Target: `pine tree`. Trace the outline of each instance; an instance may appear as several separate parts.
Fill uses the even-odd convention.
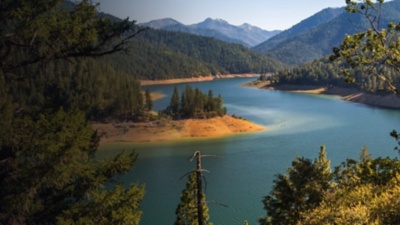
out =
[[[381,24],[383,12],[383,8],[384,0],[363,0],[355,1],[347,0],[346,3],[347,4],[346,11],[353,14],[359,14],[364,17],[368,23],[368,27],[359,32],[350,35],[346,35],[339,47],[334,47],[330,59],[333,60],[341,59],[345,61],[351,69],[345,69],[342,72],[347,82],[352,83],[361,82],[369,77],[375,77],[376,85],[379,90],[386,90],[398,94],[399,92],[396,80],[391,79],[391,75],[387,72],[391,70],[400,71],[399,57],[400,53],[398,50],[400,46],[398,39],[400,30],[397,21],[392,21],[385,25],[386,29],[382,29]],[[361,70],[364,78],[362,79],[352,69]]]
[[[215,109],[214,102],[214,95],[212,90],[210,89],[207,96],[207,107],[206,105],[207,112],[210,112],[214,110]]]
[[[186,185],[186,189],[183,190],[181,196],[181,201],[177,208],[176,213],[177,217],[176,218],[175,225],[198,225],[197,204],[198,206],[197,195],[196,172],[192,172],[189,176],[189,179]],[[205,201],[205,196],[203,193],[203,199],[201,200],[203,203],[203,221],[209,221],[208,207]],[[206,225],[213,225],[209,222],[206,222]]]
[[[65,224],[79,223],[90,224],[111,224],[115,223],[138,224],[141,216],[139,205],[144,193],[144,188],[134,184],[126,190],[119,185],[113,186],[112,180],[114,176],[129,171],[138,157],[134,154],[122,154],[110,159],[99,161],[93,160],[99,139],[86,120],[84,113],[76,111],[68,112],[61,110],[55,114],[49,113],[40,114],[37,118],[14,118],[14,123],[22,123],[24,126],[13,126],[8,137],[2,137],[2,153],[10,152],[16,155],[3,161],[0,173],[0,202],[0,224],[54,224],[61,221]],[[110,183],[110,189],[106,190],[103,185]],[[13,137],[14,143],[10,143],[9,137]]]
[[[287,175],[278,174],[275,179],[273,189],[268,196],[263,199],[264,207],[267,212],[267,217],[260,219],[260,225],[277,225],[296,224],[299,220],[301,215],[308,210],[316,207],[322,201],[323,193],[330,188],[330,184],[332,179],[332,175],[330,171],[330,161],[326,159],[326,154],[325,149],[322,145],[318,158],[314,162],[309,159],[296,157],[292,162],[292,167],[287,169]]]
[[[52,0],[22,1],[5,0],[0,2],[1,27],[0,32],[0,186],[0,224],[138,224],[141,216],[140,203],[144,193],[144,187],[135,184],[125,187],[115,182],[116,176],[131,170],[138,155],[122,153],[110,159],[96,160],[95,155],[100,137],[92,129],[87,119],[87,110],[93,102],[89,95],[79,106],[76,100],[79,93],[72,84],[71,77],[72,72],[67,64],[53,64],[60,59],[67,59],[71,62],[75,62],[77,57],[100,56],[127,49],[125,43],[137,33],[133,29],[133,23],[127,20],[117,21],[99,17],[94,4],[86,0],[81,1],[67,10],[61,4],[70,1]],[[18,80],[22,84],[35,84],[39,79],[51,81],[53,85],[42,91],[42,95],[48,91],[52,94],[51,90],[60,89],[50,98],[63,100],[61,102],[45,99],[43,103],[32,105],[27,92],[14,97],[11,85]],[[71,102],[64,102],[65,99],[76,101],[74,107],[66,107]],[[94,89],[91,82],[85,82],[86,87]],[[35,92],[39,92],[40,85],[36,85]],[[51,68],[57,68],[57,75]],[[29,80],[37,76],[38,80]],[[86,92],[79,97],[90,94]],[[125,36],[128,32],[133,35]]]
[[[217,116],[224,116],[227,112],[225,107],[223,107],[223,100],[221,94],[217,98],[213,97],[213,93],[212,90],[209,90],[208,95],[202,92],[197,88],[193,89],[189,84],[181,94],[181,98],[179,102],[179,94],[176,86],[173,93],[171,99],[170,104],[164,112],[172,116],[176,119],[181,118],[211,118]]]
[[[335,175],[335,185],[325,193],[318,207],[310,208],[301,214],[301,219],[297,224],[311,225],[328,224],[399,224],[400,214],[398,208],[400,201],[399,177],[400,171],[400,161],[396,158],[392,159],[388,157],[372,159],[371,155],[367,151],[365,146],[360,153],[360,160],[348,159],[339,166],[335,168],[334,177]]]
[[[179,93],[178,88],[179,87],[175,86],[173,92],[173,94],[171,98],[170,105],[172,115],[175,117],[178,115],[179,109]]]
[[[153,107],[153,104],[150,92],[148,89],[146,89],[145,94],[146,109],[149,111],[151,111]]]

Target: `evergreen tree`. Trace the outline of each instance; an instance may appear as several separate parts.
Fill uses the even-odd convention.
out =
[[[400,196],[399,180],[400,178],[400,163],[399,159],[381,158],[372,159],[370,153],[369,155],[365,146],[360,154],[360,161],[348,159],[339,166],[335,168],[334,176],[335,176],[333,188],[324,193],[322,200],[317,207],[309,209],[300,215],[301,217],[297,224],[311,225],[328,224],[377,224],[381,225],[392,224],[399,224],[400,212],[399,214]]]
[[[73,76],[81,79],[70,79],[74,71],[66,64],[54,64],[59,59],[66,59],[73,64],[78,57],[99,56],[125,50],[125,42],[138,33],[133,30],[133,23],[127,20],[117,21],[99,17],[96,6],[85,0],[69,8],[62,5],[60,0],[16,1],[6,0],[0,2],[0,127],[0,224],[138,224],[141,216],[139,207],[144,191],[143,187],[133,184],[126,188],[116,183],[115,176],[125,173],[131,169],[136,159],[136,154],[121,154],[109,159],[96,160],[94,156],[97,149],[99,138],[92,129],[87,119],[87,111],[96,100],[87,95],[94,93],[98,94],[88,78],[97,78],[89,76]],[[34,87],[35,95],[47,96],[41,100],[30,99],[31,91],[21,91],[17,97],[13,95],[13,85],[16,84]],[[90,90],[82,93],[73,88],[80,83]],[[40,85],[46,81],[51,84],[42,90]],[[125,36],[129,31],[131,36]],[[63,91],[52,92],[59,89]]]
[[[52,224],[62,221],[67,224],[82,222],[86,224],[109,224],[113,223],[138,224],[141,214],[138,206],[143,196],[144,188],[134,184],[127,190],[119,186],[106,190],[102,185],[112,182],[113,176],[129,171],[136,158],[135,154],[123,154],[111,159],[95,162],[93,158],[99,139],[86,120],[83,112],[73,112],[67,113],[61,110],[55,114],[41,114],[35,119],[27,118],[14,121],[25,125],[20,127],[14,125],[10,131],[15,143],[11,148],[2,147],[2,152],[10,151],[16,155],[3,161],[0,174],[0,199],[2,203],[0,207],[0,223],[5,224]],[[108,204],[103,204],[106,199]]]
[[[178,206],[176,210],[176,218],[175,225],[198,225],[198,221],[197,206],[198,206],[197,195],[196,172],[192,172],[189,176],[189,179],[186,185],[186,189],[183,190],[181,196],[181,201]],[[202,198],[203,206],[202,208],[203,212],[203,218],[207,225],[212,225],[212,223],[206,221],[209,221],[208,207],[205,201],[205,196],[203,193],[203,200]]]
[[[171,98],[170,106],[172,115],[175,117],[178,115],[179,105],[179,93],[178,88],[179,87],[175,86],[173,92],[173,94]]]
[[[49,62],[55,59],[64,59],[91,56],[100,56],[126,50],[128,40],[132,38],[143,30],[134,26],[134,22],[127,20],[112,21],[108,18],[99,18],[96,6],[87,0],[84,0],[75,5],[68,1],[54,0],[39,0],[34,2],[25,0],[19,1],[5,0],[0,3],[1,26],[0,33],[0,66],[4,72],[9,72],[16,68],[23,66],[44,62]],[[129,32],[128,36],[125,35]]]
[[[346,35],[340,46],[333,49],[333,54],[330,58],[333,60],[342,59],[352,68],[361,69],[364,74],[369,77],[374,77],[381,87],[377,89],[384,89],[395,93],[399,93],[396,80],[387,72],[391,70],[396,71],[397,77],[400,71],[400,53],[398,50],[400,46],[398,39],[400,32],[400,27],[397,21],[389,22],[384,30],[381,27],[382,6],[385,0],[355,0],[357,1],[346,0],[347,7],[346,8],[347,12],[360,14],[366,18],[370,26],[361,32],[350,35]],[[344,69],[342,72],[348,82],[361,82],[361,79],[350,69]]]
[[[180,101],[178,97],[179,95],[177,88],[175,86],[173,94],[171,98],[170,104],[163,112],[172,116],[176,119],[181,118],[211,118],[217,116],[221,116],[226,115],[227,112],[225,107],[223,107],[223,100],[220,94],[217,98],[213,97],[213,93],[210,89],[207,95],[196,88],[193,90],[191,86],[188,85],[182,93]],[[175,114],[175,110],[177,110]]]
[[[208,112],[213,111],[211,110],[215,108],[214,103],[214,95],[212,90],[210,89],[207,96],[207,104],[206,109]]]
[[[146,109],[149,111],[151,111],[153,107],[153,104],[150,92],[148,89],[146,89],[145,94]]]
[[[318,158],[313,162],[309,159],[296,157],[292,163],[292,167],[287,169],[287,175],[278,174],[275,179],[273,189],[269,195],[263,199],[264,208],[267,212],[266,218],[260,219],[260,225],[279,225],[296,224],[299,220],[301,215],[308,210],[317,207],[322,200],[324,192],[329,189],[332,178],[332,175],[330,171],[330,161],[326,159],[326,155],[325,148],[322,146]]]

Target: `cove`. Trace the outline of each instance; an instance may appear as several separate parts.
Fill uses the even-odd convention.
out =
[[[311,158],[317,158],[320,145],[325,145],[332,168],[347,158],[358,158],[361,150],[365,145],[373,157],[384,156],[397,157],[397,152],[393,150],[397,143],[388,134],[394,129],[400,129],[400,111],[375,108],[360,104],[343,101],[336,97],[330,96],[263,90],[238,86],[255,78],[240,78],[236,79],[224,79],[198,83],[190,83],[193,88],[197,87],[205,93],[211,88],[216,96],[221,93],[229,114],[235,114],[267,127],[266,131],[248,134],[235,135],[221,138],[199,139],[188,141],[137,144],[125,143],[114,143],[102,145],[98,152],[98,157],[105,157],[123,151],[135,150],[140,156],[133,170],[119,179],[127,185],[133,181],[146,185],[146,194],[141,206],[144,213],[140,225],[160,225],[173,224],[175,220],[175,210],[180,200],[179,196],[184,188],[187,178],[179,179],[185,174],[195,168],[196,164],[188,159],[198,150],[205,154],[215,154],[224,158],[203,158],[203,167],[212,173],[206,173],[206,195],[207,201],[219,202],[229,207],[224,207],[217,204],[209,203],[210,213],[210,221],[217,225],[243,224],[244,220],[248,220],[250,224],[258,224],[258,218],[264,216],[262,198],[269,193],[272,187],[275,173],[285,173],[286,168],[291,166],[291,161],[297,156]],[[156,86],[145,86],[144,89],[165,94],[165,98],[154,101],[154,111],[165,108],[169,103],[172,92],[175,85],[158,85]],[[177,84],[180,91],[188,84]]]

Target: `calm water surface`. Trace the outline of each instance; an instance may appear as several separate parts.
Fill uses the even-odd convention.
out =
[[[382,156],[397,156],[393,149],[397,144],[388,134],[394,129],[400,129],[400,111],[374,108],[359,104],[342,101],[336,97],[262,90],[238,86],[253,79],[239,79],[217,80],[210,82],[190,84],[206,92],[211,88],[216,96],[221,93],[229,113],[242,116],[254,122],[269,127],[266,131],[250,134],[227,137],[155,144],[108,144],[100,147],[99,157],[104,157],[123,150],[135,149],[140,158],[132,172],[120,178],[126,183],[137,182],[146,185],[146,194],[142,204],[143,216],[140,225],[164,225],[173,224],[175,220],[175,210],[178,204],[181,191],[185,188],[186,178],[180,179],[185,173],[194,169],[196,164],[188,159],[198,149],[204,154],[214,154],[223,156],[223,159],[211,158],[203,158],[203,167],[212,173],[206,174],[206,192],[207,200],[223,203],[229,207],[209,203],[211,221],[216,225],[241,225],[247,219],[251,225],[258,224],[257,219],[265,215],[261,199],[271,191],[275,173],[285,173],[286,168],[291,166],[291,162],[297,155],[313,159],[317,157],[320,146],[325,144],[332,167],[349,158],[358,158],[361,149],[366,145],[373,157]],[[147,86],[149,90],[165,94],[167,97],[154,102],[156,111],[165,108],[169,103],[172,92],[175,85]],[[179,90],[183,90],[187,84],[178,84]]]

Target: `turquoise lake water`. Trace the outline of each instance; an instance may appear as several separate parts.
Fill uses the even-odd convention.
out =
[[[211,88],[216,96],[221,93],[229,114],[235,114],[267,127],[266,131],[248,134],[244,134],[221,138],[153,144],[131,144],[127,143],[109,144],[100,147],[98,157],[104,157],[123,150],[128,151],[134,149],[139,155],[139,160],[131,172],[120,178],[126,183],[136,182],[146,185],[146,194],[141,206],[144,213],[140,225],[162,225],[173,224],[175,220],[175,210],[180,200],[181,191],[185,188],[186,178],[179,179],[185,174],[195,168],[196,164],[188,159],[198,150],[203,154],[215,154],[224,158],[206,158],[202,160],[203,165],[210,173],[205,174],[206,182],[206,196],[210,210],[210,220],[215,225],[242,225],[245,219],[252,225],[258,224],[257,219],[265,215],[261,199],[271,191],[275,173],[285,173],[286,168],[291,166],[291,161],[297,156],[315,159],[321,145],[325,145],[332,167],[349,158],[358,159],[361,150],[365,145],[374,157],[383,156],[398,156],[394,149],[396,142],[388,134],[394,129],[400,129],[400,111],[370,107],[365,105],[343,101],[334,96],[315,95],[277,91],[271,91],[238,86],[255,78],[240,79],[225,79],[199,83],[191,83],[191,87],[197,87],[206,93]],[[143,87],[168,96],[154,102],[155,111],[165,108],[169,103],[172,92],[175,85],[160,85]],[[178,84],[179,90],[183,91],[187,84]],[[225,207],[211,202],[219,202],[229,207]]]

